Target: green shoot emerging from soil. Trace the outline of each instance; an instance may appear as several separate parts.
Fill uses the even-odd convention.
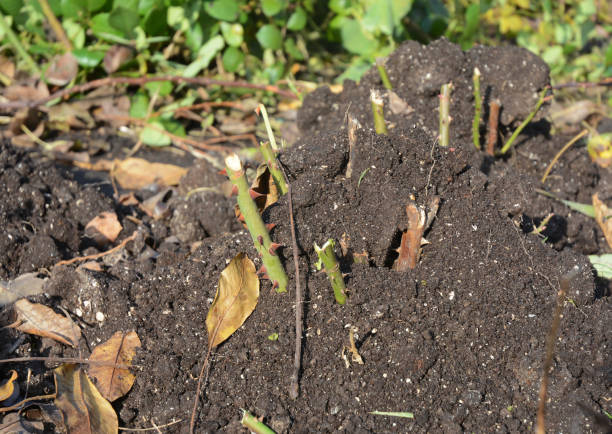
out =
[[[339,264],[334,252],[335,242],[330,238],[321,248],[314,242],[314,249],[318,256],[319,260],[315,265],[319,271],[323,265],[330,281],[334,294],[336,300],[340,305],[344,305],[346,301],[346,289],[343,276],[340,270]]]
[[[439,142],[440,146],[445,147],[449,147],[449,128],[451,120],[450,111],[450,96],[452,88],[452,83],[448,83],[443,85],[442,84],[440,96],[439,115]]]
[[[382,82],[385,88],[389,90],[392,90],[392,85],[387,74],[385,67],[385,63],[383,58],[377,58],[375,62]]]
[[[372,89],[370,92],[370,97],[374,121],[375,130],[377,134],[386,135],[388,131],[385,122],[383,109],[384,107],[384,101],[382,95],[376,90]]]
[[[232,154],[225,159],[227,175],[234,186],[234,190],[237,191],[237,202],[255,246],[261,257],[263,262],[263,266],[261,270],[272,282],[278,293],[286,292],[288,279],[280,259],[275,251],[280,245],[272,242],[267,229],[258,211],[257,206],[252,197],[253,192],[249,188],[243,168],[239,158],[236,154]]]
[[[545,100],[548,90],[548,86],[541,91],[540,96],[533,111],[526,118],[513,133],[506,143],[503,146],[501,150],[501,154],[505,154],[512,146],[514,142],[518,136],[522,131],[531,121],[539,110]]]
[[[481,74],[478,68],[474,68],[473,79],[473,86],[474,98],[475,110],[473,122],[473,140],[474,146],[478,149],[480,149],[480,136],[479,132],[481,115],[482,108],[482,104],[480,92],[480,78]]]
[[[243,415],[241,420],[241,424],[245,427],[249,429],[249,431],[258,434],[275,434],[275,431],[270,428],[262,422],[257,419],[256,417],[246,410],[241,410],[243,411]]]

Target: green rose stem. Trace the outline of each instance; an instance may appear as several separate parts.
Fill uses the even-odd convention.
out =
[[[225,159],[227,174],[237,193],[237,202],[255,246],[263,261],[263,266],[261,270],[273,283],[273,287],[280,293],[287,291],[288,279],[280,259],[275,251],[281,245],[272,242],[267,229],[259,213],[256,205],[252,197],[258,195],[250,189],[239,158],[236,154],[232,154]]]
[[[241,420],[241,424],[252,432],[259,434],[275,434],[275,431],[274,431],[262,422],[257,419],[256,417],[246,410],[241,410],[243,411],[243,415]]]
[[[386,135],[387,133],[387,128],[385,122],[383,110],[384,104],[383,98],[378,91],[372,89],[370,93],[370,97],[374,120],[375,130],[377,134]]]
[[[375,62],[382,82],[385,88],[389,90],[392,90],[392,85],[387,74],[385,67],[385,63],[383,58],[377,58]]]
[[[529,124],[535,115],[539,110],[545,100],[548,91],[548,87],[545,87],[541,92],[538,100],[533,110],[521,124],[516,129],[508,140],[503,146],[501,150],[501,154],[505,154],[512,146],[514,142],[523,129]]]
[[[449,127],[451,120],[450,113],[450,96],[452,88],[452,83],[448,83],[443,85],[442,84],[440,96],[439,113],[439,145],[443,147],[449,147]]]
[[[339,264],[334,252],[335,242],[330,238],[321,248],[314,242],[314,249],[318,256],[319,260],[315,265],[320,270],[322,265],[323,266],[332,286],[335,298],[340,305],[344,305],[346,301],[346,289],[343,276],[340,270]]]
[[[480,91],[480,78],[481,74],[478,68],[476,67],[473,74],[473,89],[475,109],[472,129],[473,131],[473,141],[474,145],[478,150],[481,147],[480,142],[480,132],[479,134],[482,107],[482,103]]]
[[[287,185],[284,178],[278,163],[277,158],[276,152],[272,149],[269,142],[261,142],[260,150],[265,160],[265,162],[276,185],[279,193],[284,196],[287,192]]]

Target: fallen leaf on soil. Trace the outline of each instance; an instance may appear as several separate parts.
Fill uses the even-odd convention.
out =
[[[75,364],[64,364],[54,370],[54,374],[56,386],[56,395],[55,404],[61,411],[67,431],[72,434],[109,434],[118,432],[118,418],[110,403],[105,400],[80,367]]]
[[[15,72],[15,64],[8,58],[4,56],[0,55],[0,74],[4,75],[8,82],[3,84],[8,84],[14,78]]]
[[[102,212],[88,223],[85,228],[86,235],[94,240],[98,246],[102,247],[106,245],[114,242],[121,231],[122,227],[115,212]]]
[[[17,321],[9,326],[23,332],[53,339],[57,341],[73,347],[76,347],[81,335],[79,327],[69,318],[56,313],[49,307],[39,304],[30,302],[26,299],[21,299],[14,303],[14,309],[17,315]]]
[[[253,262],[243,253],[239,253],[221,273],[217,292],[212,305],[207,315],[206,322],[209,339],[209,348],[215,347],[224,341],[237,330],[254,310],[258,301],[259,293],[259,282]]]
[[[140,204],[140,208],[148,215],[152,217],[156,220],[167,217],[171,212],[171,210],[167,202],[172,195],[172,189],[167,188],[153,196],[145,200]]]
[[[2,306],[13,302],[21,298],[39,294],[43,292],[43,286],[47,279],[38,278],[36,273],[26,273],[10,281],[6,281],[0,280],[0,306]]]
[[[20,433],[34,433],[43,432],[44,428],[44,423],[40,421],[28,421],[18,412],[8,414],[4,417],[0,426],[0,433],[5,434]]]
[[[141,342],[134,330],[128,333],[118,331],[108,341],[95,347],[88,360],[102,361],[122,365],[131,365],[136,349],[141,347]],[[89,369],[89,375],[96,380],[97,387],[104,398],[111,402],[125,395],[131,388],[135,380],[135,376],[127,369],[118,368],[111,366],[91,365]]]
[[[15,383],[15,381],[18,377],[16,370],[11,370],[9,379],[7,379],[5,383],[0,386],[0,402],[3,405],[12,405],[12,403],[4,402],[16,397],[14,395],[19,395],[19,388],[18,383]]]
[[[78,72],[78,64],[74,55],[70,52],[67,52],[60,56],[55,56],[52,60],[46,72],[46,81],[57,86],[64,86],[73,80],[76,76]]]
[[[187,169],[175,165],[160,163],[152,163],[140,158],[128,158],[124,160],[115,160],[115,167],[113,175],[122,188],[137,190],[154,183],[164,186],[177,185],[181,178],[187,173]]]
[[[49,96],[49,91],[47,85],[42,80],[34,84],[18,84],[12,85],[3,90],[3,96],[11,101],[23,100],[28,101],[35,101]]]
[[[397,115],[407,115],[413,112],[415,110],[402,99],[393,91],[389,90],[388,93],[389,104],[389,108],[391,112]]]
[[[123,64],[132,59],[134,53],[132,48],[127,46],[121,45],[112,45],[106,53],[103,60],[103,66],[105,70],[108,74],[111,74],[119,69]]]
[[[58,104],[49,108],[47,113],[48,115],[48,123],[51,128],[58,129],[64,131],[68,131],[72,128],[77,128],[81,129],[88,128],[93,128],[95,125],[95,121],[87,109],[87,107],[83,107],[83,103],[79,102],[73,102]]]
[[[595,219],[599,225],[603,232],[607,242],[612,249],[612,210],[609,208],[598,198],[598,194],[597,193],[592,196],[592,200],[595,213]]]
[[[588,255],[589,260],[593,266],[596,271],[598,276],[605,279],[612,279],[612,254],[605,254],[601,255]]]

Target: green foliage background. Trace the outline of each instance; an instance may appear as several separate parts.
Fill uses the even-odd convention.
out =
[[[371,66],[375,58],[390,54],[402,40],[415,39],[426,43],[443,35],[467,49],[477,43],[496,44],[513,43],[527,48],[543,57],[551,67],[554,81],[581,80],[595,81],[612,75],[612,21],[608,3],[592,0],[540,1],[518,0],[484,0],[477,2],[462,0],[298,0],[48,0],[53,13],[60,21],[74,48],[73,52],[81,68],[80,80],[104,74],[100,66],[106,52],[115,44],[129,45],[138,54],[117,73],[124,75],[140,75],[148,73],[167,73],[187,76],[227,74],[258,83],[272,83],[293,76],[312,81],[350,78],[357,79]],[[38,0],[1,0],[0,7],[3,18],[18,35],[26,51],[40,64],[66,49],[55,40]],[[0,44],[3,53],[16,51],[0,28]]]

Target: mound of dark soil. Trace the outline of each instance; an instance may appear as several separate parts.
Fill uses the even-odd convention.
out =
[[[612,320],[609,298],[596,291],[592,269],[583,253],[586,247],[571,249],[580,235],[571,231],[567,210],[536,194],[537,176],[560,144],[547,136],[545,122],[525,132],[516,158],[493,162],[472,148],[472,67],[479,66],[488,98],[499,98],[503,104],[502,134],[526,117],[549,76],[543,61],[521,49],[479,47],[465,53],[445,40],[424,47],[412,42],[403,45],[387,60],[387,70],[398,96],[414,109],[410,114],[395,115],[387,109],[388,136],[374,134],[369,102],[370,88],[384,90],[374,69],[357,85],[348,81],[339,95],[322,88],[307,97],[298,117],[303,138],[280,156],[291,181],[302,282],[305,289],[303,351],[299,398],[293,401],[288,394],[295,336],[294,276],[287,294],[276,294],[265,280],[258,306],[242,328],[216,350],[198,412],[197,432],[240,432],[240,408],[249,409],[278,432],[525,432],[534,428],[544,349],[561,278],[571,276],[549,385],[548,430],[558,432],[597,432],[594,420],[579,407],[610,412],[611,358],[608,328]],[[182,419],[182,423],[168,428],[168,432],[186,432],[203,355],[206,349],[205,317],[214,296],[220,272],[239,251],[258,261],[248,234],[233,220],[233,201],[214,191],[183,197],[190,188],[221,183],[214,168],[198,164],[170,204],[174,216],[156,222],[136,210],[120,209],[140,219],[124,219],[127,234],[136,229],[140,236],[123,251],[104,260],[104,273],[67,266],[53,268],[44,303],[74,312],[87,299],[106,315],[103,323],[87,317],[81,324],[86,343],[74,351],[29,335],[15,354],[76,356],[121,330],[135,330],[144,344],[136,362],[141,366],[133,390],[115,405],[123,426],[148,427]],[[53,257],[40,264],[22,265],[24,254],[3,253],[2,277],[11,277],[80,253],[83,223],[101,211],[114,206],[98,192],[89,193],[52,168],[40,169],[25,156],[4,147],[3,155],[2,197],[21,192],[2,203],[2,223],[21,238],[6,247],[17,251],[44,234]],[[405,209],[410,200],[425,206],[435,194],[441,200],[416,269],[401,273],[391,269],[407,220]],[[316,271],[313,243],[321,244],[329,238],[343,241],[345,252],[337,251],[350,292],[346,306],[337,306],[325,274]],[[451,147],[445,150],[436,145],[438,94],[441,84],[453,81]],[[289,247],[291,240],[286,196],[265,212],[266,221],[277,223],[271,237]],[[563,212],[553,244],[525,230],[528,222],[546,216],[552,207]],[[579,188],[595,189],[604,176],[585,168],[586,181],[555,181],[556,190],[584,198]],[[350,178],[345,177],[349,156],[345,116],[349,113],[360,121]],[[347,363],[343,357],[351,327],[356,327],[356,344],[365,364]],[[36,388],[45,393],[53,389],[48,372],[38,365]],[[56,213],[70,227],[68,239],[51,231]],[[413,411],[414,420],[372,415],[374,411]],[[593,224],[582,246],[599,246],[601,235]],[[295,276],[290,247],[279,250],[289,275]],[[78,195],[88,194],[88,215],[78,214]],[[537,164],[525,162],[521,154],[539,148]],[[366,252],[368,263],[353,263],[352,254]],[[556,174],[576,169],[572,164],[560,165]],[[17,336],[5,330],[6,339],[13,343]]]

